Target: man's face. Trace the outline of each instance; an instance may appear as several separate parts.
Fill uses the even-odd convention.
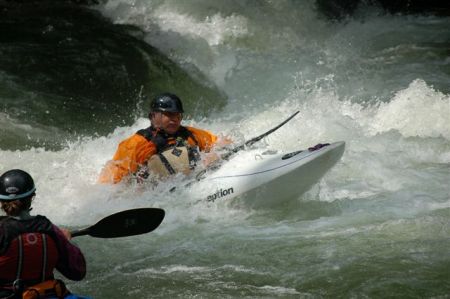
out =
[[[181,113],[173,112],[153,112],[150,119],[152,123],[152,124],[155,128],[159,128],[169,134],[173,134],[177,132],[177,131],[180,127],[182,118],[182,114]]]

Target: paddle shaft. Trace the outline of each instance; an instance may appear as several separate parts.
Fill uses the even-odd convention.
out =
[[[73,231],[70,232],[71,234],[72,239],[74,237],[86,235],[89,235],[90,231],[90,227],[88,227],[86,228]]]
[[[234,154],[238,152],[246,147],[250,146],[259,141],[270,134],[277,130],[292,119],[293,118],[300,112],[296,111],[295,113],[278,125],[277,126],[262,134],[247,141],[243,144],[232,149],[227,153],[224,154],[220,157],[224,160],[228,159]]]
[[[294,113],[280,124],[264,133],[251,139],[247,141],[243,144],[232,149],[227,153],[221,155],[221,159],[214,162],[207,166],[207,168],[200,171],[195,175],[196,179],[186,184],[185,187],[190,185],[196,181],[202,180],[204,174],[209,170],[215,169],[220,167],[222,161],[229,159],[233,155],[249,146],[250,146],[272,133],[277,130],[288,122],[297,115],[301,111],[297,111]],[[170,189],[170,192],[174,192],[177,188],[175,186]]]
[[[251,139],[247,141],[243,144],[232,149],[228,152],[222,155],[221,154],[221,159],[214,162],[207,166],[207,168],[202,170],[196,174],[196,181],[201,180],[203,176],[208,170],[217,169],[221,164],[223,160],[228,160],[231,156],[247,147],[252,145],[270,134],[274,132],[284,125],[297,115],[300,111],[297,111],[281,123],[275,127],[262,134]],[[174,187],[169,191],[174,191],[176,187]],[[187,184],[189,185],[193,183],[192,182]]]

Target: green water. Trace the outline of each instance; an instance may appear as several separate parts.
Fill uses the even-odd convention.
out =
[[[450,298],[450,140],[449,53],[450,19],[444,16],[420,15],[389,15],[376,8],[362,6],[353,17],[332,23],[317,11],[313,1],[226,1],[218,0],[172,1],[138,1],[118,0],[105,2],[93,8],[103,17],[99,31],[92,32],[91,18],[82,17],[86,26],[77,40],[73,18],[61,12],[55,23],[44,18],[44,25],[23,26],[21,35],[0,35],[0,172],[13,168],[23,168],[35,176],[38,192],[33,211],[47,216],[58,225],[72,228],[87,226],[114,212],[137,207],[161,207],[167,212],[161,227],[146,235],[112,240],[81,237],[73,239],[84,252],[88,263],[87,278],[80,282],[66,282],[73,292],[99,298]],[[265,150],[288,153],[325,142],[346,141],[346,149],[341,160],[308,192],[269,209],[253,208],[243,200],[203,202],[191,188],[167,191],[181,181],[162,184],[157,189],[136,185],[101,186],[96,184],[99,171],[112,156],[119,142],[150,123],[146,120],[148,98],[140,97],[141,85],[146,81],[153,91],[178,86],[186,103],[186,124],[231,136],[237,144],[265,132],[297,110],[301,113],[279,130],[255,145]],[[70,65],[53,63],[54,59],[21,42],[29,31],[39,35],[42,44],[49,34],[69,44],[52,43],[51,50],[72,49]],[[76,69],[88,65],[89,57],[101,59],[74,85],[71,79]],[[171,60],[166,64],[148,61],[153,50]]]

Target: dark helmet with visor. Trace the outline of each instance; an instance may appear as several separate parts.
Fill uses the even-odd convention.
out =
[[[169,112],[182,113],[184,112],[183,108],[182,103],[179,97],[174,94],[168,93],[164,93],[155,97],[152,101],[150,107],[150,112]]]
[[[34,182],[31,176],[26,172],[22,170],[18,169],[14,169],[6,172],[0,176],[0,201],[12,201],[20,199],[27,198],[35,193],[36,190]]]

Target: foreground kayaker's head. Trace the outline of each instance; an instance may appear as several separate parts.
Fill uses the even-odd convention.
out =
[[[20,169],[14,169],[6,172],[0,176],[0,200],[2,209],[6,212],[7,215],[14,216],[19,215],[21,211],[30,209],[32,199],[35,195],[36,188],[35,187],[34,181],[30,174]]]
[[[157,96],[151,101],[149,117],[153,127],[159,129],[160,129],[169,134],[175,134],[180,127],[182,118],[183,108],[182,103],[179,97],[174,94],[168,93],[164,93]]]

